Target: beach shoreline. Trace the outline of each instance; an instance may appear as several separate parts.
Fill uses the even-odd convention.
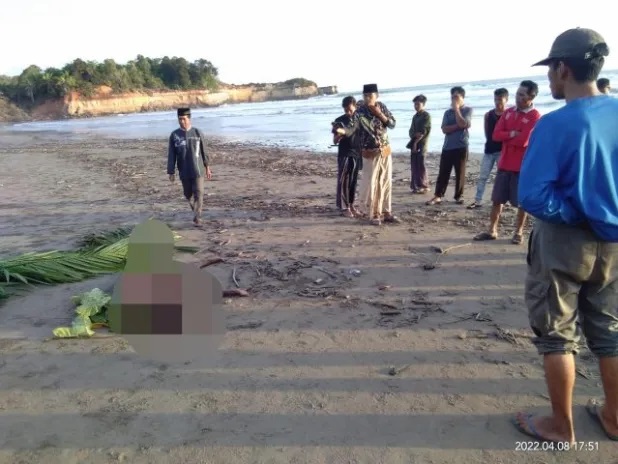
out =
[[[264,147],[209,138],[213,178],[206,186],[203,230],[192,227],[190,211],[178,183],[170,184],[166,172],[166,139],[116,140],[106,136],[72,141],[61,134],[8,132],[0,149],[0,259],[30,251],[71,248],[85,234],[135,224],[152,217],[168,222],[187,244],[201,248],[197,256],[177,255],[179,260],[195,263],[220,256],[224,262],[207,268],[227,288],[235,288],[232,272],[250,297],[225,299],[227,332],[216,366],[202,369],[153,363],[138,358],[120,336],[102,336],[81,340],[49,340],[52,329],[72,319],[71,296],[95,287],[109,289],[114,275],[76,284],[36,289],[0,305],[0,463],[158,463],[177,462],[246,463],[397,463],[401,462],[530,463],[555,459],[549,452],[515,452],[517,442],[527,441],[508,422],[515,411],[548,408],[542,364],[531,343],[523,292],[526,246],[511,245],[516,210],[505,210],[498,241],[473,243],[472,237],[487,226],[489,207],[470,211],[452,201],[452,179],[443,206],[424,206],[430,196],[409,193],[409,158],[397,155],[393,161],[393,206],[401,225],[374,227],[361,220],[342,218],[335,207],[336,152],[317,156],[311,151]],[[600,394],[598,369],[586,349],[578,361],[575,419],[579,441],[599,442],[599,452],[571,452],[584,462],[611,462],[615,453],[579,405]],[[466,199],[471,202],[478,176],[478,157],[471,157],[466,174]],[[427,158],[432,190],[436,178],[439,154]],[[462,245],[440,256],[431,248]]]

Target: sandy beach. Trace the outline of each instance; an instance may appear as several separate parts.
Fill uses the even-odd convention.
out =
[[[41,133],[4,136],[0,154],[0,253],[3,258],[30,251],[72,248],[84,234],[135,224],[151,217],[168,221],[184,238],[183,243],[201,247],[199,255],[179,255],[177,259],[197,262],[220,256],[225,261],[208,268],[226,288],[234,288],[232,269],[251,296],[224,300],[228,331],[216,365],[206,369],[164,365],[141,360],[120,337],[102,335],[83,340],[50,340],[52,328],[69,323],[72,316],[71,296],[95,287],[110,290],[113,275],[77,284],[37,289],[0,305],[0,463],[151,463],[331,463],[340,464],[459,463],[618,463],[616,449],[585,412],[583,404],[602,393],[596,362],[586,349],[578,359],[575,419],[578,441],[598,442],[598,450],[563,453],[516,451],[517,443],[529,441],[510,424],[511,415],[520,410],[547,411],[549,407],[541,361],[531,344],[523,293],[526,246],[510,244],[516,210],[505,211],[498,241],[476,243],[471,238],[487,226],[489,207],[472,211],[452,202],[452,180],[443,206],[424,206],[429,197],[409,193],[409,157],[395,156],[393,205],[403,224],[379,227],[339,216],[334,204],[336,157],[282,149],[265,149],[213,140],[209,148],[214,155],[213,180],[207,184],[203,230],[192,227],[190,211],[178,183],[171,185],[166,176],[166,141],[94,139],[75,141]],[[469,160],[465,202],[473,197],[479,159]],[[430,180],[436,181],[438,155],[428,157]],[[431,247],[464,245],[439,256]]]

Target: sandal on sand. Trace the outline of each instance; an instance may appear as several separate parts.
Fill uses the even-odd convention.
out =
[[[464,199],[457,199],[456,198],[455,203],[459,205],[463,205],[465,203]]]
[[[370,224],[373,225],[379,226],[383,223],[382,222],[379,218],[375,218],[370,220]]]
[[[515,234],[512,239],[511,242],[513,244],[518,245],[522,244],[523,240],[523,238],[522,234]]]
[[[511,421],[517,430],[526,435],[533,438],[542,443],[544,442],[549,443],[559,443],[552,440],[545,438],[538,433],[535,428],[532,420],[535,415],[527,413],[522,416],[525,418],[525,426],[523,426],[519,423],[518,416],[513,417]]]
[[[487,232],[482,232],[474,237],[475,242],[476,241],[484,241],[495,240],[497,239],[497,235],[493,235]]]
[[[438,199],[435,198],[426,202],[426,205],[430,206],[433,205],[440,205],[442,202],[442,200],[438,198]]]
[[[342,212],[342,216],[347,218],[351,218],[355,217],[354,213],[350,210],[349,209],[347,210],[343,210]]]
[[[474,202],[467,206],[467,209],[473,209],[482,208],[483,205],[480,203]]]
[[[602,405],[598,403],[598,402],[594,400],[590,400],[586,406],[586,410],[595,421],[599,424],[603,431],[610,440],[614,441],[618,441],[618,435],[614,435],[610,433],[606,430],[600,417],[601,411],[600,409]]]
[[[391,214],[388,214],[384,215],[384,222],[387,223],[394,223],[398,224],[402,222],[401,221],[397,216]]]

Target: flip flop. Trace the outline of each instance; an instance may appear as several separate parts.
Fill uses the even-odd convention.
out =
[[[597,402],[591,399],[586,406],[586,410],[602,429],[605,434],[610,440],[614,441],[618,441],[618,435],[614,435],[610,433],[606,430],[600,417],[600,413],[599,408],[601,405]]]
[[[560,443],[555,441],[545,438],[538,433],[535,428],[532,422],[533,414],[528,413],[524,415],[525,419],[525,424],[527,428],[523,427],[519,422],[517,416],[514,417],[510,420],[517,430],[526,435],[533,438],[542,443],[544,442],[549,443]]]
[[[513,244],[518,245],[522,244],[523,240],[523,236],[520,234],[515,234],[512,239],[511,242]]]
[[[427,206],[436,205],[440,205],[442,202],[442,200],[430,200],[425,203]]]
[[[498,237],[487,232],[483,232],[475,236],[473,240],[478,241],[483,241],[496,240],[497,238]]]

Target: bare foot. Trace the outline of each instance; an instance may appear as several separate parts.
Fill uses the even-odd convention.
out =
[[[575,437],[572,425],[565,423],[558,423],[552,416],[538,416],[530,413],[518,412],[513,421],[519,431],[539,441],[560,442],[575,443]]]

